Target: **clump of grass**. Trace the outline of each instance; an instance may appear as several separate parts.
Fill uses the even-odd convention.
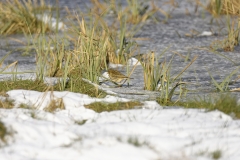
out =
[[[108,53],[114,51],[110,48],[109,44],[111,40],[109,36],[108,30],[105,29],[104,30],[105,26],[99,24],[99,19],[97,19],[94,23],[89,26],[86,24],[84,19],[78,19],[79,23],[79,26],[80,30],[75,32],[79,35],[77,41],[75,41],[75,48],[73,53],[74,57],[72,64],[82,69],[79,71],[81,71],[80,76],[81,76],[95,83],[98,83],[98,78],[100,75],[101,68],[107,68],[108,54]]]
[[[40,3],[36,0],[32,1],[32,0],[21,1],[17,0],[5,0],[7,1],[0,2],[0,34],[9,35],[9,34],[22,33],[44,33],[51,30],[50,26],[49,26],[42,21],[37,18],[37,15],[43,16],[43,11],[46,10],[51,11],[51,8],[46,5],[44,1],[45,0],[41,0]]]
[[[240,11],[239,7],[240,5],[240,4],[239,0],[210,0],[210,1],[207,7],[206,8],[211,14],[215,16],[220,16],[218,15],[224,14],[239,15]]]
[[[91,13],[92,12],[96,14],[101,15],[105,16],[104,15],[112,13],[112,14],[117,15],[117,5],[115,0],[111,0],[110,2],[102,1],[101,2],[98,0],[91,0],[92,5],[91,9]]]
[[[132,109],[137,106],[141,106],[143,105],[139,102],[133,101],[129,101],[131,102],[118,102],[114,103],[98,102],[92,103],[88,105],[85,105],[85,107],[93,110],[99,113],[101,112],[108,111],[121,110]]]
[[[45,91],[49,89],[49,86],[48,86],[41,81],[24,80],[17,80],[15,81],[0,81],[0,91],[2,92],[6,92],[10,90],[17,89],[36,90],[37,91]]]
[[[212,15],[217,16],[221,14],[222,13],[223,3],[221,3],[225,0],[210,0],[210,1],[207,7],[206,6],[206,10],[210,12]]]
[[[152,2],[151,0],[151,6],[150,6],[142,1],[136,0],[127,0],[127,6],[124,8],[121,7],[121,4],[116,2],[116,0],[111,0],[110,4],[109,6],[109,2],[101,2],[98,0],[91,0],[92,4],[93,4],[92,11],[94,13],[100,15],[105,15],[111,13],[111,15],[115,15],[117,17],[122,17],[120,16],[124,13],[125,17],[126,15],[127,23],[136,24],[142,23],[146,21],[147,19],[151,18],[157,21],[157,19],[154,15],[158,12],[162,13],[165,17],[165,19],[168,19],[169,18],[169,14],[155,5],[153,0]]]
[[[222,156],[222,151],[220,150],[216,150],[217,151],[213,151],[211,154],[212,158],[216,160],[221,158]]]
[[[100,16],[94,15],[88,15],[91,21],[85,21],[85,19],[78,16],[75,16],[79,26],[72,25],[72,33],[79,36],[76,38],[70,37],[74,44],[74,49],[72,52],[72,58],[69,63],[75,67],[73,68],[79,68],[81,72],[80,72],[79,76],[87,79],[94,83],[99,83],[98,81],[100,74],[103,69],[108,69],[109,62],[114,63],[122,64],[126,64],[127,57],[129,57],[125,55],[125,36],[126,26],[124,22],[121,23],[120,34],[117,33],[117,31],[110,28],[106,22]],[[117,40],[121,40],[118,44]]]
[[[38,117],[36,110],[32,110],[30,113],[30,116],[34,119],[42,120],[42,119]]]
[[[144,89],[152,91],[157,90],[158,82],[159,84],[160,80],[164,80],[161,77],[164,71],[163,72],[163,67],[160,66],[157,59],[155,58],[155,54],[152,50],[152,52],[147,54],[142,61],[140,61],[144,71]]]
[[[70,79],[70,82],[68,82],[65,89],[63,89],[68,91],[80,93],[86,94],[92,97],[104,98],[107,94],[107,93],[99,89],[95,86],[87,82],[80,78],[75,78],[77,79]]]
[[[69,46],[67,42],[69,42],[64,39],[59,40],[56,38],[51,38],[50,36],[48,40],[45,36],[39,36],[36,48],[37,55],[36,56],[37,70],[36,74],[38,80],[43,81],[45,76],[46,77],[62,77],[62,80],[60,81],[61,85],[60,86],[61,90],[65,89],[68,78],[68,76],[71,71],[74,67],[71,62],[69,61],[73,59],[72,54],[73,53],[65,48]]]
[[[227,38],[222,41],[218,41],[214,43],[218,48],[222,48],[226,51],[233,51],[235,47],[235,46],[239,45],[239,41],[240,25],[240,20],[239,22],[240,16],[240,1],[238,0],[211,0],[209,4],[206,8],[213,16],[217,17],[220,15],[227,15],[227,19],[226,22],[228,29],[228,34]],[[231,15],[235,15],[239,18],[233,18],[232,21],[230,17]],[[197,2],[203,6],[198,0]]]
[[[217,82],[210,73],[209,73],[213,83],[217,90],[221,92],[228,91],[229,91],[229,84],[231,83],[231,79],[234,74],[236,74],[239,69],[238,67],[237,69],[233,70],[229,75],[224,78],[222,82]]]
[[[219,110],[227,114],[233,114],[235,117],[240,118],[240,105],[237,101],[237,97],[229,94],[222,94],[219,96],[213,96],[199,97],[194,99],[188,100],[185,102],[181,102],[178,104],[187,108],[197,108],[206,109],[210,111],[215,110]]]
[[[99,88],[83,80],[81,74],[82,73],[81,68],[74,68],[69,75],[69,79],[70,78],[66,86],[65,90],[71,91],[72,92],[76,92],[86,94],[92,97],[104,98],[107,94],[107,93],[103,91],[98,89]]]
[[[46,108],[44,108],[45,111],[53,113],[54,112],[57,110],[64,110],[65,108],[63,101],[63,99],[62,98],[58,98],[52,97],[50,102]]]
[[[155,13],[159,11],[158,6],[157,8],[152,0],[151,6],[151,10],[147,10],[149,9],[149,7],[148,5],[143,3],[144,2],[139,2],[139,0],[127,0],[128,5],[124,11],[123,12],[127,13],[128,21],[129,22],[135,24],[137,24],[141,22],[145,22],[147,19],[151,18],[155,18],[154,15]],[[166,15],[167,18],[168,16],[168,14],[166,12],[162,12]],[[161,9],[160,11],[162,11]]]
[[[239,41],[240,25],[240,15],[239,13],[239,18],[237,20],[233,20],[231,24],[231,22],[228,22],[228,37],[224,40],[223,44],[224,43],[223,49],[226,51],[233,51],[235,47],[235,46],[239,45]],[[240,8],[240,3],[239,6]]]
[[[160,95],[157,101],[161,104],[166,105],[171,102],[172,97],[176,89],[183,84],[185,85],[187,84],[178,79],[184,72],[197,58],[198,57],[194,57],[190,63],[176,76],[173,78],[170,77],[170,69],[172,61],[174,57],[174,55],[168,64],[165,59],[162,63],[159,63],[159,61],[158,57],[156,57],[154,52],[150,52],[143,57],[142,61],[140,61],[142,65],[144,73],[144,89],[152,91],[160,91]],[[162,53],[163,54],[165,53],[167,49]],[[181,94],[179,95],[184,95],[182,94]]]
[[[70,79],[66,84],[65,88],[60,87],[63,85],[60,82],[58,83],[54,86],[50,86],[46,85],[43,81],[35,80],[19,80],[9,81],[11,80],[5,81],[0,81],[0,89],[1,95],[6,96],[7,96],[6,92],[10,90],[18,89],[33,90],[43,92],[51,90],[60,91],[68,91],[86,94],[93,97],[100,97],[102,98],[106,96],[107,94],[103,91],[98,89],[98,88],[91,84],[86,82],[79,76],[79,72],[81,72],[76,69],[72,71],[70,76],[69,77]]]
[[[48,76],[53,77],[59,76],[63,77],[63,82],[61,86],[62,91],[67,87],[67,80],[72,74],[74,69],[78,69],[78,76],[89,80],[94,83],[99,84],[99,77],[103,69],[108,69],[109,62],[114,63],[122,64],[126,64],[129,57],[129,50],[135,44],[126,42],[126,19],[120,16],[120,33],[112,27],[109,27],[102,17],[93,13],[89,13],[91,14],[83,16],[88,20],[81,18],[77,15],[75,17],[77,24],[73,22],[70,30],[71,36],[67,36],[74,45],[74,49],[66,51],[65,47],[67,47],[62,43],[60,44],[55,40],[52,42],[41,37],[39,38],[38,43],[39,44],[36,48],[37,54],[37,75],[38,79],[42,81],[44,78],[44,76]]]
[[[18,108],[29,109],[33,108],[33,107],[27,104],[21,103]]]
[[[0,96],[6,97],[10,97],[9,96],[6,92],[2,91],[0,91]]]
[[[144,142],[140,141],[137,137],[129,137],[127,141],[128,143],[136,147],[141,147],[147,144],[145,143],[147,142]]]
[[[63,75],[66,60],[71,54],[66,51],[64,42],[61,42],[61,40],[53,39],[55,38],[46,39],[46,37],[42,35],[41,34],[38,38],[37,43],[38,45],[36,47],[36,61],[38,69],[37,71],[38,73],[37,77],[40,77],[37,79],[43,79],[42,77],[46,76],[49,77],[62,77]]]
[[[37,53],[37,80],[16,80],[16,79],[9,81],[0,81],[0,91],[4,93],[10,90],[16,89],[20,89],[33,90],[44,92],[50,90],[62,91],[64,90],[81,93],[89,95],[95,97],[105,97],[106,93],[100,90],[94,86],[82,80],[82,76],[83,70],[76,63],[72,63],[76,57],[76,53],[73,57],[73,52],[65,50],[66,44],[62,41],[57,41],[56,39],[48,38],[51,39],[47,41],[44,36],[40,36],[37,40],[38,46],[35,46]],[[61,76],[63,80],[60,80],[59,83],[54,86],[47,86],[44,82],[44,76],[56,77]],[[10,67],[16,64],[15,62],[4,68],[1,72]],[[0,61],[0,66],[6,57],[5,55]],[[15,73],[10,73],[13,74]]]
[[[168,63],[165,61],[160,64],[158,58],[155,57],[155,53],[153,52],[147,54],[141,63],[144,71],[144,89],[152,91],[160,91],[161,96],[160,94],[161,103],[167,103],[167,101],[171,100],[171,97],[169,97],[170,89],[170,85],[171,83],[169,74],[171,61]]]
[[[8,109],[12,109],[14,106],[14,102],[13,104],[14,101],[8,98],[4,99],[6,100],[0,100],[0,108]]]
[[[102,98],[106,96],[107,95],[104,91],[100,90],[91,84],[88,83],[84,81],[80,78],[79,77],[77,72],[75,72],[75,74],[71,76],[69,81],[64,89],[61,89],[61,84],[59,83],[54,86],[48,86],[41,81],[24,80],[8,81],[0,81],[0,90],[2,95],[6,95],[6,92],[10,90],[18,89],[33,90],[43,92],[51,90],[60,91],[64,91],[62,90],[68,91],[86,94],[93,97],[100,97]]]
[[[84,125],[87,121],[88,120],[85,119],[81,120],[75,121],[75,124],[80,125]]]
[[[191,65],[195,62],[198,56],[194,56],[196,57],[193,57],[190,63],[183,68],[183,70],[177,74],[174,78],[171,79],[170,76],[164,76],[168,78],[166,78],[166,85],[161,84],[161,92],[160,96],[157,101],[161,104],[173,103],[172,102],[172,97],[175,91],[179,86],[181,87],[181,85],[185,85],[188,83],[182,82],[179,78]],[[183,94],[184,95],[185,90],[184,89],[180,88],[181,89],[180,92],[180,98]],[[172,88],[170,88],[170,84],[172,84]],[[171,64],[170,62],[169,64]]]
[[[0,140],[5,143],[6,142],[5,138],[8,133],[7,129],[3,122],[1,120],[0,123]]]

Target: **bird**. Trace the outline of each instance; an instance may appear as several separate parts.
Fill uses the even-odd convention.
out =
[[[120,85],[124,84],[127,79],[134,79],[132,78],[131,78],[125,75],[118,71],[111,68],[110,67],[107,71],[109,76],[109,79],[114,83],[118,85]]]

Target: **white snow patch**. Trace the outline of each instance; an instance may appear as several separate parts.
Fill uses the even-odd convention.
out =
[[[62,31],[66,30],[67,28],[67,27],[63,22],[59,21],[56,19],[47,14],[42,14],[44,15],[39,14],[35,16],[38,17],[36,18],[49,26],[53,29],[56,29],[56,27],[58,27],[57,29]]]
[[[201,109],[164,109],[155,102],[151,101],[144,102],[143,109],[136,109],[97,113],[92,110],[84,108],[84,105],[97,101],[113,102],[120,101],[129,101],[129,99],[119,98],[111,96],[104,98],[93,98],[83,94],[68,92],[48,92],[44,93],[35,91],[17,90],[8,91],[9,98],[15,100],[16,107],[12,109],[0,109],[0,121],[13,133],[5,139],[7,139],[8,144],[0,148],[0,160],[17,159],[21,159],[28,160],[33,159],[40,160],[45,159],[72,160],[70,159],[97,160],[101,159],[108,160],[120,160],[124,159],[131,160],[170,159],[209,160],[213,159],[212,154],[217,151],[221,152],[220,160],[239,160],[240,154],[239,150],[240,146],[240,120],[234,120],[229,116],[217,110],[209,112]],[[47,105],[51,98],[62,98],[66,108],[65,110],[60,110],[53,113],[46,112],[43,110]],[[35,105],[36,109],[29,109],[15,108],[22,103]]]
[[[212,36],[214,34],[210,31],[203,31],[202,33],[197,36]]]
[[[141,65],[141,64],[138,59],[132,57],[132,59],[131,57],[128,61],[128,65],[132,66],[137,65]]]

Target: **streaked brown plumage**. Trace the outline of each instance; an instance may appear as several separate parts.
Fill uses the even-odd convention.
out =
[[[134,79],[132,78],[131,78],[127,76],[126,76],[120,72],[116,70],[109,68],[111,69],[107,69],[109,70],[107,71],[109,75],[110,80],[111,80],[116,83],[119,84],[123,83],[125,80],[130,79]]]

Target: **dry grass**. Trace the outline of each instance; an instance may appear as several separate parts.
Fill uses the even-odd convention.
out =
[[[52,113],[58,110],[64,110],[65,108],[63,101],[63,99],[61,98],[52,98],[50,102],[46,108],[44,110],[48,112],[52,112]]]
[[[144,73],[144,89],[152,91],[160,91],[160,95],[157,101],[161,104],[165,105],[168,104],[172,103],[171,100],[173,96],[175,91],[178,87],[182,85],[186,85],[187,83],[181,81],[180,77],[195,61],[197,58],[197,56],[194,57],[189,64],[185,66],[186,67],[174,77],[170,75],[171,66],[174,55],[168,63],[165,59],[160,63],[159,64],[160,57],[156,57],[154,52],[151,52],[142,57],[142,61],[140,61],[142,65]],[[183,89],[182,91],[180,87],[180,97],[184,91]],[[162,52],[162,55],[166,52],[168,48],[166,50]]]
[[[40,36],[35,40],[37,45],[35,46],[37,54],[36,55],[36,59],[38,79],[42,80],[44,76],[51,77],[62,77],[73,69],[73,66],[69,64],[70,59],[73,59],[71,51],[65,49],[67,44],[65,44],[64,39],[62,40],[57,39],[59,38],[50,37],[48,38],[44,36]]]
[[[126,44],[125,34],[126,28],[124,21],[121,26],[120,33],[116,30],[108,26],[106,22],[102,18],[97,15],[87,15],[92,17],[90,17],[91,21],[87,21],[83,18],[76,16],[76,20],[78,21],[78,26],[74,25],[72,26],[71,31],[73,36],[69,37],[74,44],[74,49],[71,53],[71,56],[69,64],[71,64],[71,68],[79,68],[81,72],[79,75],[95,83],[98,83],[98,77],[100,76],[100,72],[104,69],[108,69],[108,63],[122,64],[126,64],[126,61],[131,53],[126,53],[126,49],[130,48],[132,44]]]
[[[196,0],[197,4],[203,7],[208,11],[216,18],[220,16],[221,15],[227,15],[227,18],[226,23],[228,31],[228,35],[227,38],[221,41],[217,41],[212,44],[211,48],[221,48],[225,51],[233,51],[235,47],[235,46],[239,45],[240,17],[240,1],[238,0],[210,0],[208,6],[204,6],[199,0]],[[232,15],[236,16],[237,17],[232,17]]]
[[[156,56],[154,52],[152,51],[144,56],[141,62],[144,72],[144,89],[152,91],[159,90],[158,84],[163,82],[163,84],[165,79],[166,81],[167,74],[169,70],[169,68],[166,68],[166,62],[161,62],[163,63],[159,64],[159,60]]]
[[[239,45],[240,21],[240,1],[238,0],[212,0],[209,5],[209,8],[211,12],[215,15],[225,14],[228,15],[235,15],[239,18],[230,20],[230,18],[229,17],[227,21],[228,29],[228,36],[223,42],[223,49],[226,51],[233,51],[235,47],[235,46]],[[215,4],[215,8],[214,6]]]
[[[212,14],[215,16],[217,16],[223,14],[239,15],[240,13],[240,1],[238,0],[211,0],[206,9]]]
[[[44,33],[51,30],[51,28],[46,24],[41,21],[37,18],[37,15],[42,16],[43,16],[43,11],[47,11],[45,10],[51,11],[51,9],[45,4],[44,0],[39,1],[35,0],[34,1],[30,0],[23,1],[15,0],[7,0],[3,2],[0,2],[0,34],[9,35],[9,34],[22,33]]]
[[[5,100],[0,100],[0,108],[7,109],[12,109],[14,106],[14,102],[13,104],[14,101],[10,99],[6,98]]]
[[[95,21],[95,25],[94,23],[93,26],[87,26],[84,19],[78,19],[79,25],[79,30],[75,30],[74,32],[78,35],[77,41],[74,40],[74,45],[75,45],[74,49],[71,54],[72,54],[71,64],[75,68],[79,68],[80,74],[79,72],[79,76],[88,79],[94,83],[98,83],[98,78],[102,69],[107,68],[107,66],[109,59],[109,55],[113,52],[113,48],[109,45],[111,40],[109,36],[108,35],[109,32],[107,30],[103,29],[101,25],[97,24],[100,21]],[[102,37],[103,39],[100,38]]]
[[[93,4],[92,11],[94,13],[100,15],[113,15],[119,19],[122,15],[126,16],[127,23],[134,24],[144,23],[146,20],[151,18],[155,20],[156,20],[156,17],[154,15],[158,12],[162,13],[165,17],[167,20],[169,16],[169,14],[154,4],[154,0],[153,2],[152,0],[150,6],[142,1],[136,0],[127,0],[127,6],[124,8],[121,7],[121,4],[117,3],[116,0],[112,0],[109,2],[101,2],[98,0],[91,0],[92,4]]]
[[[227,23],[229,24],[228,27],[228,36],[223,42],[223,49],[226,51],[233,51],[235,47],[235,46],[239,45],[239,36],[240,30],[239,32],[240,28],[240,17],[238,21],[236,20],[232,20],[234,21]]]

